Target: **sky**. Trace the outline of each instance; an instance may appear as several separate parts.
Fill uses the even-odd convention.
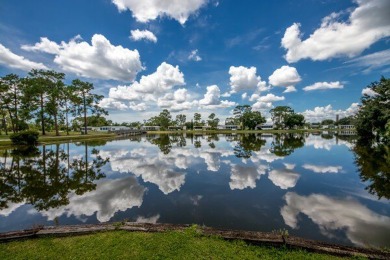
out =
[[[370,83],[390,74],[390,0],[289,0],[269,1],[247,0],[242,1],[226,0],[64,0],[18,0],[0,0],[0,77],[13,72],[23,77],[32,69],[50,69],[66,73],[66,83],[70,84],[73,79],[77,78],[94,83],[95,92],[105,96],[100,105],[109,111],[109,118],[115,122],[142,121],[158,114],[164,109],[168,109],[173,115],[186,114],[188,120],[196,113],[200,113],[205,120],[210,113],[215,113],[222,121],[231,116],[234,106],[248,104],[255,110],[259,111],[269,119],[269,110],[277,106],[290,106],[298,113],[302,113],[308,122],[316,122],[324,119],[349,116],[357,111],[362,93],[373,94],[366,88]]]

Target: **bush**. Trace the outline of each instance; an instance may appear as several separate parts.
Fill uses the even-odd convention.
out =
[[[27,131],[23,131],[16,133],[11,134],[10,138],[13,144],[18,145],[36,145],[38,140],[39,133],[37,131],[29,130],[25,130]]]

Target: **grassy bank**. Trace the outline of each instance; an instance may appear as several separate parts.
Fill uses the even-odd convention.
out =
[[[56,238],[43,238],[0,244],[0,259],[260,259],[339,259],[333,256],[304,252],[306,251],[292,250],[284,248],[276,248],[261,246],[248,245],[242,241],[226,241],[217,237],[210,237],[199,234],[195,228],[190,228],[184,231],[173,231],[158,233],[128,232],[124,231],[115,231],[98,233],[91,235]]]
[[[117,135],[110,133],[94,132],[90,131],[87,135],[83,135],[78,132],[70,132],[69,135],[63,132],[60,133],[60,136],[56,136],[54,132],[48,132],[45,136],[41,135],[40,135],[38,140],[39,144],[46,143],[67,142],[68,141],[87,140],[100,139],[106,139],[115,138],[116,136]],[[0,146],[9,146],[13,144],[9,138],[9,135],[0,135]]]

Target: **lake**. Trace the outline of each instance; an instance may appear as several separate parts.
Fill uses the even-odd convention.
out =
[[[275,135],[268,134],[226,135],[157,135],[139,136],[117,140],[67,143],[47,145],[29,149],[0,150],[0,232],[23,229],[44,225],[59,225],[113,222],[126,220],[139,222],[162,223],[196,224],[225,229],[284,232],[305,238],[356,246],[390,246],[389,157],[388,148],[356,148],[354,136],[318,133]]]

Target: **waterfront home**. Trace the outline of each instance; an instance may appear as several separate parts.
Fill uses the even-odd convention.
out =
[[[265,130],[270,130],[274,129],[274,125],[269,123],[265,123],[263,124],[258,125],[254,128],[256,129]]]
[[[143,126],[142,125],[141,130],[146,131],[158,131],[160,130],[160,126]]]
[[[131,128],[130,127],[122,126],[105,126],[95,127],[87,126],[87,130],[90,131],[94,131],[103,132],[110,131],[127,130],[131,130]],[[84,129],[84,127],[81,127],[81,131],[85,130]]]
[[[220,130],[238,130],[240,129],[239,125],[219,125],[218,128]]]
[[[193,130],[198,131],[204,131],[209,130],[212,128],[209,126],[195,126],[194,125]]]
[[[353,125],[339,125],[339,129],[355,129],[355,126]]]

